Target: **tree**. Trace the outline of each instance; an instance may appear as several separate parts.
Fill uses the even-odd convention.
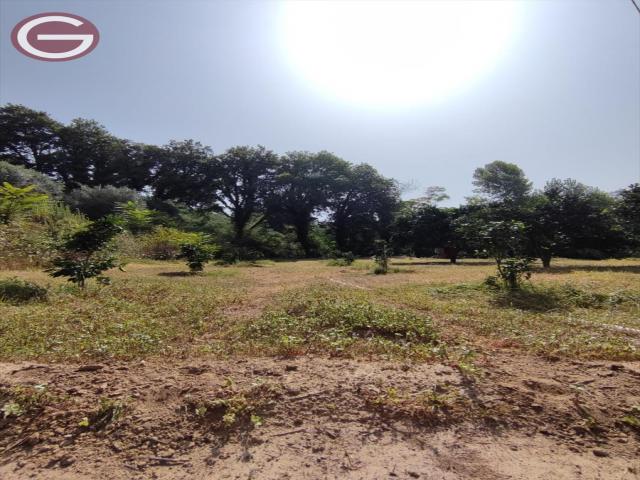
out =
[[[347,177],[349,168],[348,163],[328,152],[322,152],[315,154],[307,152],[290,152],[281,158],[276,173],[273,192],[268,199],[268,210],[271,218],[282,216],[282,223],[291,224],[295,229],[297,238],[307,257],[313,256],[315,247],[310,238],[310,230],[314,215],[325,209],[330,205],[331,199],[340,189]]]
[[[341,183],[337,194],[330,200],[332,226],[338,250],[345,252],[350,251],[357,254],[368,255],[374,253],[375,247],[374,242],[378,239],[389,240],[391,226],[393,222],[394,215],[400,202],[398,185],[394,180],[383,177],[372,166],[365,164],[350,167],[345,179]]]
[[[59,256],[54,259],[51,268],[47,270],[52,277],[68,277],[68,281],[78,284],[81,288],[85,287],[87,279],[96,277],[103,283],[108,282],[108,278],[100,276],[104,271],[116,267],[116,258],[107,249],[111,240],[123,230],[111,218],[103,218],[92,223],[84,229],[77,232],[61,246]]]
[[[28,185],[24,187],[16,187],[5,181],[0,187],[0,222],[7,224],[18,215],[32,210],[45,203],[48,199],[47,195],[36,192],[34,185]]]
[[[615,213],[615,200],[609,195],[595,188],[584,185],[572,179],[561,180],[553,179],[545,185],[542,193],[546,199],[539,211],[542,221],[537,222],[544,227],[544,231],[557,239],[561,239],[554,247],[554,253],[571,257],[596,258],[602,258],[618,254],[622,251],[625,242],[623,230],[618,223]]]
[[[515,203],[523,200],[531,191],[532,185],[523,172],[517,165],[501,161],[495,161],[482,167],[476,169],[473,175],[473,183],[476,188],[475,192],[486,195],[491,200],[502,202]]]
[[[157,199],[179,201],[191,207],[205,209],[215,202],[215,191],[217,183],[216,179],[211,177],[211,166],[214,161],[213,150],[193,140],[185,140],[183,141],[172,141],[167,145],[155,151],[155,165],[152,184]]]
[[[456,235],[453,223],[457,213],[456,209],[442,209],[427,203],[417,203],[413,201],[404,202],[395,220],[393,229],[394,233],[393,242],[395,247],[418,257],[432,256],[437,248],[442,248],[446,256],[452,263],[456,263],[458,251],[460,247],[460,240]]]
[[[24,187],[31,184],[35,187],[35,191],[46,194],[51,198],[58,199],[62,197],[64,187],[61,183],[57,182],[47,175],[32,169],[17,165],[12,164],[5,161],[0,161],[0,183],[6,182],[18,187]]]
[[[74,119],[70,124],[60,129],[60,140],[61,148],[56,157],[55,174],[64,182],[68,189],[78,188],[82,185],[95,186],[127,186],[132,185],[139,186],[141,182],[134,174],[137,170],[136,165],[136,156],[139,152],[133,145],[110,134],[105,128],[94,120]]]
[[[523,279],[530,279],[532,259],[526,254],[526,227],[523,222],[511,221],[498,221],[485,224],[480,232],[489,253],[496,261],[498,275],[506,287],[510,289],[518,289]]]
[[[615,211],[630,246],[634,249],[640,248],[640,184],[635,183],[617,193],[617,203]]]
[[[434,206],[441,202],[450,198],[448,194],[446,194],[446,188],[439,186],[430,186],[426,188],[423,196],[415,199],[415,203],[419,205],[427,205]]]
[[[229,149],[209,164],[207,179],[210,186],[206,186],[205,197],[213,197],[216,208],[231,220],[234,230],[234,241],[237,246],[241,246],[247,230],[252,230],[264,220],[265,199],[270,195],[274,186],[274,179],[278,159],[275,154],[261,146],[255,148],[244,146]],[[250,224],[253,215],[260,215],[257,219]]]
[[[0,160],[7,160],[12,163],[36,169],[41,172],[51,174],[54,169],[54,158],[60,147],[59,132],[62,125],[50,118],[46,112],[34,110],[21,105],[13,104],[7,104],[0,108]]]
[[[71,208],[84,214],[89,218],[94,220],[117,212],[120,205],[132,202],[138,205],[141,203],[141,197],[139,193],[127,187],[116,187],[109,185],[107,186],[98,186],[94,187],[82,186],[66,195],[65,201]]]

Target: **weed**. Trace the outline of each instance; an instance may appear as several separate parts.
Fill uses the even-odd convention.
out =
[[[13,417],[19,417],[25,414],[40,410],[53,399],[44,385],[37,385],[35,386],[16,386],[6,389],[0,389],[0,404],[2,404],[2,408],[0,408],[4,418]]]
[[[126,408],[124,401],[105,398],[101,398],[97,411],[90,416],[84,418],[77,424],[81,427],[88,428],[95,431],[103,429],[117,421],[123,414]]]
[[[247,324],[242,333],[242,337],[275,353],[289,356],[311,351],[326,352],[336,355],[353,354],[365,347],[367,352],[403,356],[426,354],[427,350],[437,344],[437,335],[429,318],[398,309],[374,304],[358,293],[341,291],[326,286],[287,295],[279,308],[272,308],[255,321]]]
[[[18,304],[36,301],[46,301],[48,294],[48,290],[32,282],[21,280],[15,277],[0,281],[0,301],[9,303]]]

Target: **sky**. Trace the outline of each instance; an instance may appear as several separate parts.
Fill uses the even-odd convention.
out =
[[[78,117],[96,119],[117,136],[155,145],[192,137],[220,152],[234,145],[263,145],[279,153],[295,150],[329,151],[353,163],[367,162],[407,187],[404,197],[417,197],[426,186],[443,185],[452,199],[444,204],[457,205],[473,193],[472,178],[474,169],[496,159],[518,164],[538,189],[550,178],[572,178],[610,192],[640,181],[640,16],[629,0],[498,0],[514,9],[511,15],[492,14],[496,1],[479,7],[452,0],[472,24],[463,24],[465,34],[450,30],[435,10],[426,10],[424,22],[413,6],[383,6],[361,2],[342,10],[335,2],[313,6],[321,10],[295,13],[301,5],[272,1],[138,0],[66,1],[0,0],[0,103],[18,103],[47,112],[63,123]],[[10,32],[21,19],[42,12],[66,12],[88,18],[100,31],[100,45],[85,57],[65,62],[45,62],[23,56],[11,45]]]

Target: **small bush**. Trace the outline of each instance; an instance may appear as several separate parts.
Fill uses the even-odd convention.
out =
[[[40,286],[34,283],[15,278],[9,278],[11,279],[0,280],[0,300],[9,303],[24,303],[32,301],[43,301],[47,299],[48,292],[46,288]]]
[[[383,274],[387,274],[389,269],[389,252],[386,241],[381,240],[376,242],[377,244],[377,253],[375,257],[375,261],[376,265],[373,272],[377,275]]]
[[[180,252],[181,245],[201,243],[204,238],[201,233],[185,232],[174,228],[166,227],[158,227],[152,232],[141,237],[142,251],[145,257],[157,260],[167,260],[176,259]]]
[[[213,260],[218,250],[217,246],[210,244],[199,243],[195,244],[185,244],[181,245],[181,251],[177,258],[185,259],[191,273],[195,274],[203,271],[206,263]]]
[[[344,253],[340,253],[337,255],[326,264],[329,266],[341,266],[339,267],[351,266],[355,260],[355,257],[352,252],[346,252]]]

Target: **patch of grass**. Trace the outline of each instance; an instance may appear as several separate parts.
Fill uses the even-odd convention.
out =
[[[45,358],[55,360],[80,357],[133,358],[154,354],[183,354],[193,348],[194,339],[210,331],[219,331],[223,322],[221,311],[224,307],[239,301],[243,291],[242,280],[232,276],[196,277],[173,279],[153,277],[121,278],[108,287],[91,286],[85,293],[70,285],[61,286],[50,293],[48,303],[30,303],[19,306],[0,305],[0,358]]]
[[[431,357],[439,339],[429,317],[415,314],[399,309],[378,305],[368,300],[363,293],[341,290],[327,285],[301,291],[295,291],[284,296],[279,306],[269,309],[259,318],[247,324],[241,332],[242,338],[254,348],[266,353],[291,356],[312,352],[323,352],[335,355],[379,354],[388,356]]]
[[[638,304],[639,293],[632,290],[603,291],[559,284],[538,284],[515,291],[491,288],[481,283],[462,283],[464,284],[427,286],[413,284],[400,287],[385,287],[377,291],[392,303],[431,313],[438,321],[438,327],[445,332],[448,325],[454,325],[475,334],[496,339],[500,344],[523,349],[546,356],[616,359],[640,359],[637,338],[611,328],[610,323],[640,329],[640,308]]]
[[[0,280],[0,301],[15,304],[19,304],[38,301],[44,301],[47,299],[48,293],[47,289],[35,283],[15,278]]]

